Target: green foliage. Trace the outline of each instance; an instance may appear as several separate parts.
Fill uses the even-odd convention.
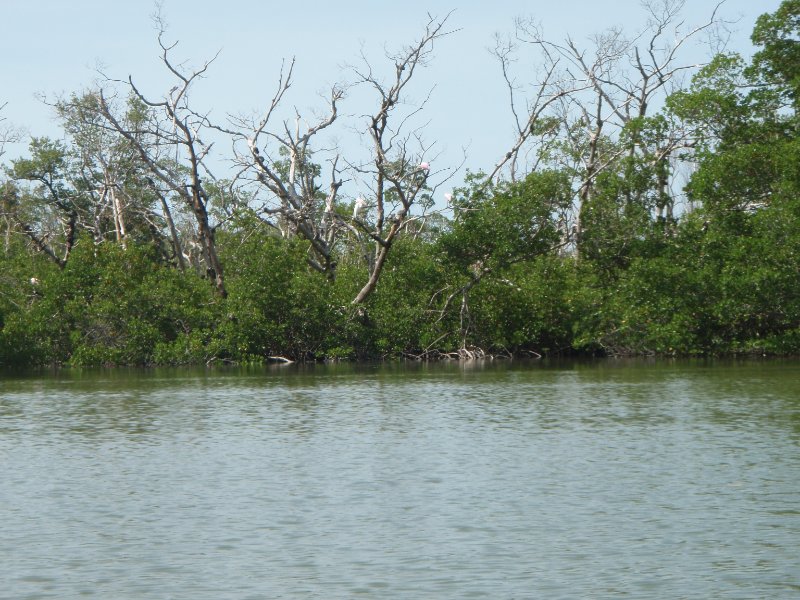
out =
[[[229,288],[228,317],[220,326],[214,337],[222,355],[238,361],[257,361],[278,355],[300,360],[326,357],[327,348],[342,345],[335,343],[339,333],[346,328],[347,312],[342,306],[335,287],[308,266],[306,244],[298,240],[287,241],[255,230],[243,241],[232,239],[220,240],[223,260],[229,265],[227,275]],[[341,346],[336,354],[342,354]]]
[[[533,172],[521,182],[493,187],[484,183],[480,174],[468,180],[470,187],[459,192],[453,202],[455,218],[451,228],[438,239],[438,246],[450,265],[465,274],[477,271],[503,269],[517,262],[535,257],[546,252],[558,242],[557,218],[559,211],[566,210],[572,195],[568,176],[555,171]]]
[[[757,21],[751,38],[755,46],[762,48],[754,57],[752,70],[768,82],[784,86],[796,104],[800,99],[800,41],[797,36],[800,32],[800,0],[784,0],[775,13],[761,15]]]
[[[540,279],[529,277],[530,269],[539,265],[538,259],[551,253],[561,244],[560,217],[570,204],[572,194],[568,175],[555,171],[534,172],[518,183],[491,186],[480,173],[468,179],[469,187],[459,191],[453,203],[455,218],[449,229],[441,234],[435,244],[436,252],[441,255],[447,277],[445,284],[438,293],[439,321],[446,333],[451,332],[450,345],[460,338],[460,346],[475,345],[487,348],[517,348],[529,346],[562,345],[561,336],[555,335],[559,342],[544,341],[552,335],[542,333],[551,326],[539,323],[534,315],[541,310],[538,302],[541,297]],[[561,327],[561,322],[551,324],[555,330]]]
[[[627,159],[622,172],[605,171],[598,176],[593,197],[585,202],[580,214],[582,227],[579,250],[582,257],[594,261],[600,271],[607,274],[628,266],[631,259],[639,252],[645,237],[651,230],[651,213],[656,203],[652,172],[636,158]]]
[[[36,363],[37,349],[25,324],[26,315],[34,308],[41,299],[43,291],[42,287],[49,278],[58,272],[57,267],[38,253],[29,252],[20,239],[14,239],[0,256],[0,366],[4,365],[23,366]]]
[[[434,246],[421,240],[405,237],[397,240],[383,273],[380,283],[367,308],[369,319],[368,324],[374,343],[374,349],[380,356],[395,356],[404,353],[419,354],[440,342],[436,321],[438,315],[434,297],[437,291],[445,287],[446,272]]]
[[[687,269],[687,265],[676,261],[674,256],[636,260],[620,277],[613,292],[601,295],[600,318],[582,325],[587,328],[580,332],[579,339],[589,347],[598,347],[613,354],[695,354],[713,350],[705,345],[703,333],[705,311],[704,304],[714,295],[701,271]]]
[[[730,131],[735,130],[740,126],[744,115],[741,105],[743,97],[741,91],[748,81],[744,76],[745,63],[740,56],[719,54],[693,78],[689,89],[679,90],[669,96],[666,101],[667,112],[686,122],[694,125],[702,136],[699,140],[702,148],[706,142],[723,137]]]
[[[556,354],[569,350],[572,342],[571,325],[574,316],[571,309],[571,298],[575,290],[574,263],[551,253],[511,267],[500,276],[491,278],[475,289],[471,298],[471,316],[473,327],[470,336],[470,344],[490,350],[516,352],[532,351],[541,354]]]
[[[63,271],[52,271],[41,277],[36,289],[36,297],[25,309],[14,314],[14,319],[6,323],[2,332],[6,364],[20,362],[37,364],[68,363],[78,365],[142,365],[156,362],[156,347],[198,331],[208,331],[215,320],[215,299],[207,283],[191,275],[185,275],[159,263],[150,246],[129,246],[126,250],[112,243],[93,244],[86,239],[76,245],[73,258]],[[191,362],[196,362],[199,356],[190,356]]]

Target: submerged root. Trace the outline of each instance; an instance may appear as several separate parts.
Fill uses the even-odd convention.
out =
[[[492,360],[499,359],[513,360],[515,356],[512,352],[505,348],[495,353],[491,353],[477,346],[466,346],[466,345],[457,350],[447,351],[436,349],[427,349],[418,354],[406,351],[401,353],[402,357],[406,359],[420,362],[427,361],[450,361],[469,362],[483,360]],[[544,356],[537,352],[530,350],[521,350],[520,353],[536,359],[540,359]]]
[[[493,358],[493,356],[486,353],[483,349],[478,347],[473,346],[471,347],[463,347],[458,350],[457,354],[460,360],[465,361],[471,361],[488,358]]]

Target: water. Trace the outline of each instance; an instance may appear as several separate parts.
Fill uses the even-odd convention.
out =
[[[603,362],[544,366],[515,364],[286,368],[258,371],[80,371],[0,380],[0,598],[202,599],[297,598],[795,598],[800,590],[800,362],[656,364]]]

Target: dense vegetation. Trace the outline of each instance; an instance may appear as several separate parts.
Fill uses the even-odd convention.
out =
[[[667,93],[664,84],[648,87],[669,71],[653,57],[653,70],[638,64],[639,84],[619,97],[604,93],[588,66],[583,80],[595,84],[590,99],[550,79],[520,127],[520,142],[507,156],[511,170],[470,174],[443,211],[435,205],[431,168],[404,149],[394,156],[382,135],[410,70],[398,68],[396,84],[386,84],[367,132],[376,150],[371,164],[372,198],[344,196],[334,161],[329,192],[321,182],[324,159],[307,144],[328,121],[280,140],[278,150],[257,147],[256,136],[214,129],[249,145],[239,164],[254,170],[247,182],[210,180],[202,169],[205,152],[196,127],[209,125],[179,97],[162,103],[149,101],[135,89],[117,107],[103,90],[77,95],[56,104],[66,139],[32,138],[28,156],[6,161],[0,184],[0,365],[73,364],[168,364],[263,361],[273,357],[306,360],[409,356],[418,357],[578,353],[685,355],[800,352],[800,0],[786,0],[775,13],[760,17],[751,36],[758,51],[750,61],[734,54],[718,54],[681,89]],[[434,27],[395,64],[412,66],[440,30]],[[658,113],[649,112],[654,89],[665,93]],[[533,159],[526,170],[518,166],[524,141]],[[685,192],[687,203],[676,209],[676,199]],[[510,56],[497,52],[505,66]]]

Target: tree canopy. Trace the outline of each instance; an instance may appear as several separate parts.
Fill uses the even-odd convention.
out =
[[[131,79],[107,82],[62,99],[54,105],[64,138],[31,137],[26,155],[10,158],[7,143],[19,138],[18,129],[0,129],[0,236],[0,365],[177,364],[406,357],[419,359],[494,355],[615,354],[700,355],[725,354],[797,354],[800,347],[800,1],[788,0],[753,24],[753,58],[720,52],[698,68],[681,62],[681,47],[716,24],[718,15],[692,29],[683,28],[678,1],[646,3],[647,25],[639,32],[606,31],[585,48],[573,40],[550,40],[533,24],[520,21],[512,37],[499,38],[494,52],[507,87],[516,137],[497,163],[458,182],[435,162],[436,150],[415,120],[426,106],[410,102],[415,73],[435,62],[434,45],[451,34],[447,18],[427,20],[418,39],[378,64],[365,59],[350,73],[357,84],[373,93],[371,108],[344,124],[348,88],[333,86],[322,113],[283,121],[276,116],[295,73],[288,62],[262,115],[216,123],[192,99],[192,88],[213,72],[213,58],[192,71],[178,59],[161,26],[158,33],[161,63],[175,85],[162,96],[144,94]],[[321,134],[342,126],[361,132],[370,158],[357,160],[324,142]],[[512,72],[518,52],[532,51],[541,68],[528,86],[521,86]],[[210,157],[214,145],[231,148],[229,175],[218,177]]]

